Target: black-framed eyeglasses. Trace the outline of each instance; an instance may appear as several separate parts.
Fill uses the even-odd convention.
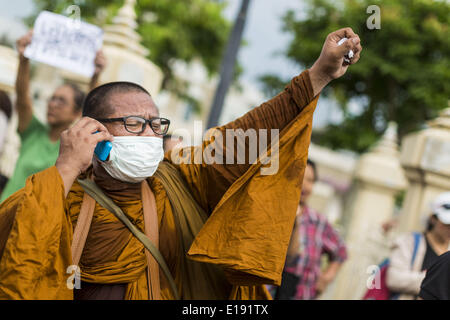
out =
[[[129,116],[120,118],[99,119],[95,119],[100,122],[107,123],[122,121],[124,125],[126,130],[131,133],[139,134],[145,131],[147,123],[148,123],[155,134],[159,135],[163,135],[167,134],[170,124],[170,120],[163,118],[155,117],[150,119],[146,119],[142,117],[138,116]]]

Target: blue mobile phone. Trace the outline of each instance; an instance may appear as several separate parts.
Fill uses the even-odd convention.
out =
[[[94,151],[94,152],[98,158],[102,161],[104,161],[107,159],[112,148],[112,143],[109,141],[105,140],[98,143]]]
[[[101,161],[105,161],[107,159],[112,148],[112,144],[110,141],[106,141],[106,140],[98,143],[94,151],[94,152]]]

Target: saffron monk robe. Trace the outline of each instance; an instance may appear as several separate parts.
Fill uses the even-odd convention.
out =
[[[362,48],[359,37],[348,27],[329,34],[319,57],[311,68],[293,79],[280,94],[231,123],[212,129],[214,136],[229,129],[255,130],[259,138],[264,129],[279,129],[279,135],[268,140],[268,156],[277,158],[276,170],[268,174],[264,170],[270,165],[261,156],[257,161],[239,164],[236,154],[229,154],[245,146],[247,154],[252,146],[244,139],[236,146],[227,145],[228,141],[210,138],[199,146],[173,150],[162,156],[162,136],[167,132],[169,121],[159,118],[159,112],[150,95],[138,85],[124,82],[109,83],[91,91],[85,101],[82,119],[71,128],[62,133],[59,156],[54,166],[29,177],[24,188],[11,195],[0,206],[0,299],[183,299],[271,299],[263,284],[279,285],[298,204],[310,141],[313,114],[320,92],[330,81],[343,75],[351,64],[358,62]],[[83,179],[91,180],[120,208],[135,226],[149,237],[161,254],[167,268],[162,267],[144,246],[114,214],[100,205],[80,186]],[[108,139],[113,145],[109,160],[102,162],[93,154],[96,144]],[[193,161],[211,146],[216,159],[229,156],[235,160],[234,164]],[[78,265],[82,281],[73,283],[73,265]],[[355,54],[350,63],[344,62],[344,55],[351,49]],[[344,37],[350,39],[340,46],[336,44]]]

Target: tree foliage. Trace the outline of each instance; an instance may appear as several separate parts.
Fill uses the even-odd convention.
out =
[[[423,126],[426,120],[436,117],[439,110],[447,107],[450,94],[450,5],[449,1],[427,0],[345,0],[340,1],[324,0],[308,0],[307,12],[301,12],[300,18],[297,13],[290,11],[283,17],[285,31],[293,36],[285,55],[302,66],[311,66],[320,53],[323,42],[328,33],[343,27],[350,27],[360,35],[363,50],[360,61],[349,69],[345,76],[335,81],[324,93],[337,99],[344,115],[343,123],[329,124],[325,130],[313,133],[313,141],[332,148],[342,148],[363,152],[378,139],[390,120],[398,123],[400,137]],[[370,30],[365,23],[370,15],[366,10],[371,5],[377,5],[381,10],[381,28]],[[348,103],[352,99],[360,104],[361,112],[356,113],[349,110]],[[278,83],[273,76],[267,76],[265,84],[269,87]]]
[[[190,62],[195,58],[199,58],[211,74],[217,72],[230,28],[230,23],[223,17],[223,9],[227,3],[221,1],[199,0],[179,0],[175,1],[159,0],[140,0],[135,4],[138,26],[137,32],[142,36],[142,44],[150,50],[148,58],[162,69],[165,76],[163,87],[177,91],[176,84],[173,80],[173,73],[171,62],[175,60]],[[39,12],[46,10],[66,15],[71,14],[66,10],[72,5],[78,5],[81,12],[81,19],[102,27],[110,23],[126,0],[34,0],[36,11],[31,17],[27,18],[27,23],[31,26]]]

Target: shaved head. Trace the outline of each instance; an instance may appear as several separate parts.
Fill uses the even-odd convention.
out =
[[[94,118],[103,118],[108,117],[116,112],[115,107],[111,102],[111,97],[116,94],[130,93],[134,92],[147,95],[151,98],[149,92],[139,85],[131,82],[112,82],[100,86],[92,90],[88,95],[85,100],[83,108],[83,116]],[[155,105],[156,111],[157,109]]]

